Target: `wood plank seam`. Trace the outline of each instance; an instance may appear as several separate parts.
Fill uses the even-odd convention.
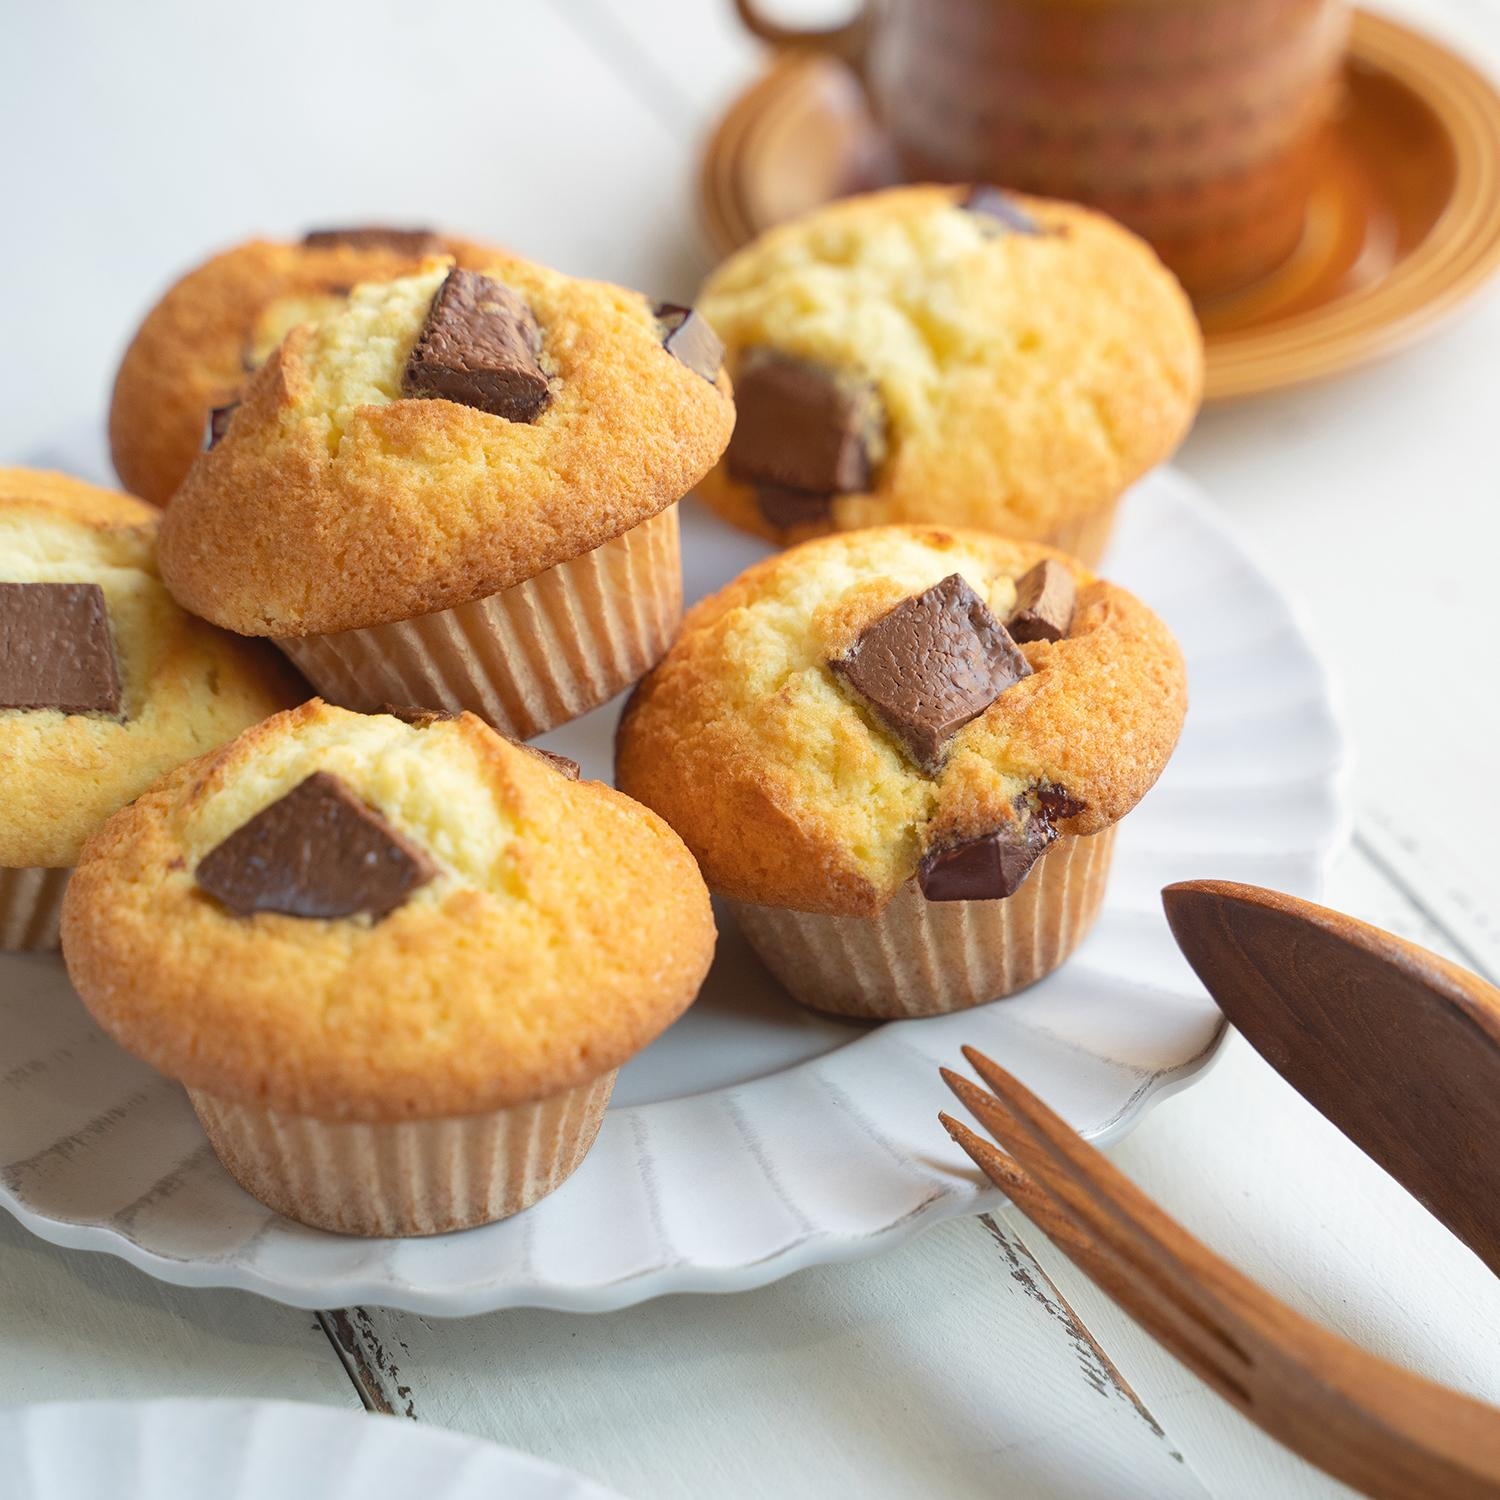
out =
[[[377,1332],[370,1311],[361,1307],[317,1312],[316,1317],[366,1409],[379,1414],[403,1416],[414,1421],[420,1420],[412,1387],[401,1379],[400,1367]],[[403,1354],[411,1352],[402,1345]]]
[[[1493,984],[1500,984],[1500,958],[1492,955],[1489,944],[1495,944],[1495,955],[1500,955],[1500,931],[1496,931],[1493,919],[1461,892],[1445,888],[1440,890],[1441,897],[1463,916],[1472,933],[1459,932],[1449,911],[1440,911],[1428,890],[1412,881],[1396,858],[1396,850],[1425,866],[1426,861],[1419,847],[1395,826],[1374,817],[1361,817],[1356,824],[1352,844],[1442,935],[1456,959]],[[1441,878],[1439,873],[1429,867],[1422,870],[1433,882]],[[1475,944],[1485,944],[1482,952]]]
[[[1062,1292],[1012,1228],[1003,1230],[991,1213],[979,1214],[978,1220],[1006,1260],[1009,1277],[1021,1287],[1025,1295],[1061,1324],[1077,1354],[1080,1370],[1087,1384],[1105,1399],[1125,1399],[1157,1439],[1166,1445],[1170,1458],[1186,1466],[1184,1455],[1177,1449],[1162,1426],[1120,1372],[1116,1365],[1082,1322]]]

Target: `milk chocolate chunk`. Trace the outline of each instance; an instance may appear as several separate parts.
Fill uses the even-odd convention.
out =
[[[517,422],[532,422],[551,401],[547,378],[538,361],[542,336],[528,305],[510,287],[479,273],[454,267],[439,289],[404,370],[402,390],[405,396],[445,399]]]
[[[581,775],[581,766],[570,758],[537,746],[517,741],[518,746],[532,755],[546,762],[557,772],[570,780],[579,780]]]
[[[1031,673],[1030,667],[1006,631],[961,575],[954,573],[918,596],[906,600],[864,630],[844,657],[830,661],[830,667],[867,704],[914,762],[928,772],[939,770],[952,735],[987,709],[1004,690]]]
[[[1041,235],[1045,232],[1035,219],[1010,195],[990,185],[974,185],[959,203],[959,207],[971,213],[992,220],[1006,231],[1035,236]]]
[[[119,717],[122,709],[122,689],[118,662],[103,590],[95,583],[0,583],[0,708],[27,710],[57,709],[70,714],[96,713]]]
[[[387,703],[382,705],[381,712],[416,727],[425,729],[435,724],[455,721],[462,716],[459,712]],[[555,770],[569,779],[576,780],[580,778],[581,768],[578,763],[567,757],[518,740],[511,740],[517,747],[546,762]]]
[[[654,308],[655,315],[666,331],[663,340],[663,347],[688,368],[712,383],[716,381],[723,364],[724,345],[707,320],[693,308],[669,303],[659,303]]]
[[[444,247],[440,237],[432,230],[425,228],[402,228],[387,226],[359,226],[310,230],[304,235],[303,245],[308,248],[330,248],[344,246],[359,249],[386,249],[413,257],[441,253]]]
[[[1072,574],[1063,564],[1053,559],[1043,559],[1017,581],[1015,605],[1006,623],[1012,638],[1018,642],[1048,641],[1053,643],[1069,634],[1076,605],[1076,587]]]
[[[923,895],[931,902],[1002,899],[1013,895],[1057,835],[1045,817],[1021,818],[1017,823],[970,840],[930,852],[919,865],[918,878]]]
[[[195,874],[197,883],[239,917],[268,911],[303,918],[336,919],[364,913],[379,919],[402,905],[414,890],[435,877],[434,861],[332,774],[316,771],[227,837],[199,861]]]
[[[745,482],[778,486],[820,495],[863,491],[870,485],[874,448],[884,423],[879,400],[872,384],[823,366],[762,347],[749,350],[740,364],[735,383],[736,424],[725,456],[730,476]]]
[[[830,519],[833,496],[826,493],[817,493],[772,485],[757,485],[754,492],[757,507],[769,525],[779,532],[787,532],[801,526],[824,524]]]
[[[390,703],[384,703],[380,711],[414,727],[425,728],[436,723],[454,721],[460,717],[460,713],[439,709],[433,709],[412,705],[401,705]]]
[[[218,406],[211,409],[207,420],[204,443],[204,452],[213,449],[226,433],[232,417],[240,403],[235,401],[222,406]]]

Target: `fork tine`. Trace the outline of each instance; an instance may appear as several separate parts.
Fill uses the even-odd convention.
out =
[[[964,1055],[998,1099],[1003,1113],[998,1122],[1007,1128],[1013,1139],[1001,1141],[1035,1172],[1040,1164],[1028,1160],[1031,1148],[1041,1150],[1072,1185],[1109,1213],[1120,1229],[1149,1247],[1159,1269],[1174,1277],[1183,1269],[1184,1257],[1191,1259],[1202,1247],[1094,1147],[1089,1144],[1050,1107],[1010,1073],[974,1047],[963,1046]]]
[[[1233,1309],[1209,1293],[1187,1269],[1194,1250],[1202,1249],[1179,1229],[1175,1247],[1164,1242],[1138,1214],[1120,1209],[1109,1197],[1116,1183],[1126,1183],[1139,1201],[1155,1209],[1108,1161],[1004,1070],[974,1049],[965,1047],[963,1052],[1002,1097],[993,1096],[950,1069],[939,1070],[953,1092],[1093,1241],[1122,1264],[1137,1266],[1136,1281],[1149,1282],[1153,1304],[1173,1309],[1178,1325],[1175,1342],[1191,1341],[1203,1361],[1215,1368],[1226,1358],[1241,1368],[1248,1362],[1243,1328]],[[1044,1121],[1036,1125],[1020,1113],[1029,1100]],[[1053,1143],[1061,1135],[1065,1151]]]
[[[972,1081],[947,1068],[940,1068],[941,1075],[952,1091],[1000,1144],[1049,1188],[1068,1210],[1087,1223],[1097,1217],[1097,1206],[1090,1202],[1084,1187],[1070,1170],[1060,1176],[1066,1165],[1050,1148],[1045,1133],[1017,1116],[1005,1095],[987,1093]],[[977,1058],[1002,1079],[1010,1077],[980,1054],[974,1054],[969,1060]]]
[[[1003,1146],[1010,1150],[1009,1138],[1022,1128],[1002,1099],[984,1091],[971,1080],[945,1067],[939,1067],[940,1075],[953,1093]]]
[[[1048,1190],[1046,1185],[1030,1174],[1011,1156],[947,1113],[939,1112],[939,1119],[951,1137],[970,1157],[995,1186],[1005,1193],[1023,1214],[1090,1274],[1103,1257],[1103,1248]]]
[[[1012,1157],[945,1112],[939,1112],[939,1119],[951,1137],[969,1156],[994,1185],[1002,1190],[1024,1214],[1055,1242],[1072,1252],[1075,1247],[1086,1252],[1088,1241],[1076,1225]]]

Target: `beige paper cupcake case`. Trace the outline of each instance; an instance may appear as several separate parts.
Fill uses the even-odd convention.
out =
[[[899,1019],[943,1014],[1007,996],[1038,980],[1062,964],[1087,934],[1101,908],[1116,831],[1112,826],[1091,837],[1058,839],[1013,896],[1002,900],[927,902],[915,879],[908,881],[877,916],[866,918],[803,913],[781,908],[730,902],[744,932],[764,962],[796,1000],[820,1011],[869,1019]]]
[[[371,712],[389,703],[477,713],[506,735],[525,740],[590,711],[642,677],[663,656],[682,618],[682,585],[677,505],[591,551],[501,592],[458,607],[391,624],[328,635],[276,640],[324,699],[347,708]]]
[[[62,900],[72,868],[25,867],[21,868],[0,868],[0,951],[48,950],[58,948]]]
[[[334,1122],[284,1114],[189,1088],[189,1097],[220,1161],[246,1190],[276,1212],[314,1227],[354,1235],[381,1237],[432,1235],[492,1222],[519,1212],[558,1187],[578,1167],[598,1133],[616,1076],[612,1071],[587,1084],[534,1102],[487,1114],[385,1124]]]
[[[1112,500],[1103,506],[1087,512],[1055,527],[1042,541],[1077,558],[1090,568],[1098,565],[1110,540],[1119,504],[1119,500]]]

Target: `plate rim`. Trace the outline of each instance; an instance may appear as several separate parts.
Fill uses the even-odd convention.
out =
[[[271,1418],[324,1421],[353,1428],[366,1422],[394,1423],[394,1430],[419,1436],[396,1439],[432,1447],[447,1447],[474,1458],[482,1456],[514,1467],[516,1473],[492,1476],[498,1478],[528,1477],[553,1483],[564,1480],[581,1500],[623,1500],[619,1493],[602,1482],[554,1460],[460,1430],[426,1422],[408,1422],[396,1416],[359,1407],[277,1397],[164,1395],[144,1397],[69,1397],[0,1405],[0,1422],[23,1421],[35,1412],[84,1417],[107,1411],[141,1416],[158,1410],[168,1414],[210,1412],[226,1421],[242,1413],[250,1420],[263,1414]]]

